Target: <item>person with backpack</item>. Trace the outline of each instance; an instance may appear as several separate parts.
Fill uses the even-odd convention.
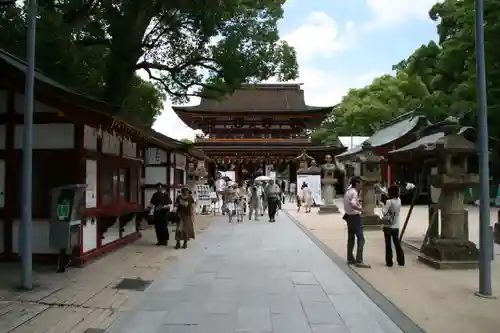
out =
[[[382,229],[384,233],[385,247],[385,257],[387,267],[393,267],[393,250],[391,242],[393,243],[396,254],[396,259],[399,266],[405,266],[405,258],[401,243],[399,238],[399,234],[401,225],[400,220],[400,216],[401,202],[399,188],[397,185],[392,185],[388,190],[388,197],[382,209],[382,217],[383,223]]]

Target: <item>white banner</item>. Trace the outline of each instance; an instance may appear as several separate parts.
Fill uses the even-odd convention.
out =
[[[306,183],[307,185],[307,181],[308,175],[302,174],[298,175],[297,176],[297,182],[296,186],[297,190],[297,195],[301,195],[301,192],[303,183]]]
[[[319,175],[308,175],[307,180],[308,187],[310,188],[312,195],[313,200],[316,205],[320,205],[324,202],[322,202],[321,189],[322,191],[321,184],[321,176]]]
[[[230,178],[232,181],[236,181],[235,176],[236,176],[235,171],[223,171],[225,172],[220,172],[223,178],[225,176]]]
[[[301,193],[303,183],[306,183],[310,189],[313,200],[316,205],[322,205],[321,189],[322,191],[321,184],[321,175],[313,175],[301,174],[297,176],[297,194],[300,195]]]

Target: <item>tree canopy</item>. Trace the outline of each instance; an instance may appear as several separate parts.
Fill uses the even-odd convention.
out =
[[[338,105],[334,108],[331,115],[312,135],[312,140],[318,143],[328,144],[340,135],[372,135],[379,124],[405,112],[418,110],[432,121],[442,120],[448,116],[460,117],[462,124],[475,126],[476,85],[474,0],[445,0],[434,5],[429,12],[429,17],[437,23],[438,42],[433,41],[421,46],[405,59],[393,66],[395,75],[385,75],[375,79],[370,85],[359,89],[351,89]],[[500,49],[495,45],[496,37],[500,32],[500,25],[497,21],[500,5],[499,1],[485,1],[485,45],[487,69],[489,130],[492,137],[500,137],[500,93]]]
[[[40,3],[37,33],[37,67],[53,78],[73,88],[115,104],[129,107],[144,122],[150,124],[161,109],[164,98],[168,96],[174,103],[186,102],[190,96],[204,96],[216,98],[234,90],[242,84],[261,81],[274,77],[285,81],[295,79],[299,73],[294,49],[279,38],[277,23],[282,17],[284,0],[221,1],[193,0],[47,0]],[[0,8],[0,47],[21,57],[25,56],[26,24],[26,12],[22,5]],[[153,83],[146,82],[136,74],[142,69]]]

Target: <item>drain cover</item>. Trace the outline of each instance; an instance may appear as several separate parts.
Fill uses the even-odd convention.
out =
[[[87,329],[82,333],[105,333],[105,329],[91,328],[89,328]]]
[[[114,288],[116,289],[127,290],[140,291],[144,291],[152,282],[153,281],[139,279],[135,279],[125,278],[120,281]],[[94,332],[89,332],[92,333]]]

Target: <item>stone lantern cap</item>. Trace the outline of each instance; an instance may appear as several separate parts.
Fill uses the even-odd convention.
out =
[[[321,174],[321,169],[317,164],[316,160],[313,159],[311,162],[311,166],[307,169],[307,173],[310,174]]]
[[[298,173],[308,174],[308,165],[310,161],[315,160],[310,156],[309,156],[305,150],[300,154],[300,155],[295,158],[294,157],[294,161],[299,161],[299,169],[297,170],[297,174]]]

